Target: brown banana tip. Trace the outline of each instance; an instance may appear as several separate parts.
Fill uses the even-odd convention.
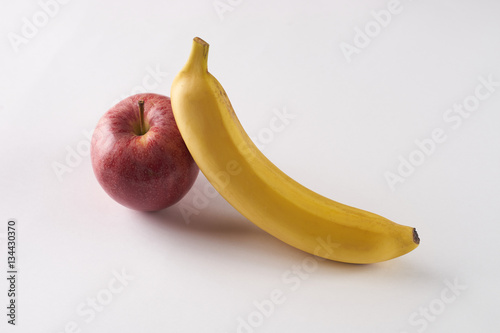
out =
[[[420,239],[417,232],[415,228],[413,228],[413,241],[417,244],[421,243],[420,242]]]
[[[203,38],[198,37],[194,37],[193,40],[199,44],[203,45],[207,45],[209,44],[202,39]]]

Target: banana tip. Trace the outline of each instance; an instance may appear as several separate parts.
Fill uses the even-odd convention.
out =
[[[418,244],[420,243],[420,239],[418,234],[415,228],[413,228],[413,239],[414,243]]]
[[[209,44],[202,39],[203,38],[198,37],[194,37],[193,40],[197,43],[203,45],[207,45]]]

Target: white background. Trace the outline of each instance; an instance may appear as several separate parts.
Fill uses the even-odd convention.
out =
[[[218,332],[496,332],[500,324],[498,313],[500,182],[500,130],[500,4],[496,1],[458,1],[402,0],[383,28],[374,18],[389,7],[390,1],[179,1],[73,1],[55,6],[52,0],[4,2],[0,11],[0,157],[0,277],[0,332]],[[161,212],[145,214],[124,208],[108,197],[94,178],[88,153],[88,135],[104,112],[123,97],[143,90],[169,95],[171,82],[186,60],[195,35],[210,43],[209,70],[224,86],[245,129],[273,162],[302,184],[330,198],[383,215],[399,223],[418,228],[422,245],[408,255],[383,263],[363,266],[322,262],[273,238],[239,215],[221,196],[205,197],[211,188],[201,173],[189,194],[178,204]],[[6,226],[9,217],[18,220],[18,326],[7,325]],[[444,119],[454,104],[473,103],[480,77],[497,83],[461,122]],[[391,188],[385,177],[387,171],[397,175],[402,158],[419,163]],[[293,115],[283,131],[263,136],[278,111]],[[425,155],[414,142],[430,139],[436,127],[446,138]],[[181,213],[181,204],[197,211],[188,221]],[[356,53],[345,56],[342,47],[360,45]],[[358,35],[365,28],[372,29],[369,43]],[[279,304],[269,305],[272,292],[281,295]],[[126,274],[122,284],[114,276]],[[63,174],[53,167],[66,165]],[[36,31],[26,27],[35,22]]]

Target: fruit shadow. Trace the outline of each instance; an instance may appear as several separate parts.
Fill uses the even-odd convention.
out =
[[[146,213],[148,221],[170,233],[179,233],[192,238],[196,241],[208,242],[213,251],[212,255],[219,255],[230,260],[232,255],[235,260],[240,260],[242,255],[261,264],[266,263],[273,266],[277,261],[291,261],[300,263],[304,260],[314,260],[321,267],[329,270],[342,271],[346,273],[363,273],[391,269],[392,263],[370,264],[354,264],[338,262],[317,257],[287,244],[264,231],[247,219],[237,211],[218,194],[200,201],[200,191],[196,191],[194,195],[188,195],[175,205],[161,211]],[[199,189],[208,187],[208,181],[203,177],[199,177],[194,186]]]
[[[219,255],[230,261],[233,255],[235,260],[240,260],[243,255],[246,259],[251,258],[257,261],[265,256],[266,262],[282,255],[286,255],[286,251],[298,251],[285,244],[285,249],[279,249],[282,242],[260,229],[238,212],[220,197],[212,199],[209,205],[200,209],[189,210],[194,206],[185,206],[190,200],[182,201],[175,205],[161,211],[146,213],[146,220],[151,223],[171,234],[177,234],[181,237],[192,239],[193,244],[203,243],[212,251],[211,255]]]

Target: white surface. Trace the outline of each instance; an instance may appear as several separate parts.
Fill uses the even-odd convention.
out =
[[[2,135],[0,173],[0,237],[4,235],[8,218],[17,218],[19,233],[18,326],[6,325],[7,279],[0,278],[1,332],[369,332],[495,332],[500,325],[498,280],[500,168],[500,87],[496,87],[456,129],[442,118],[450,108],[474,94],[482,76],[500,82],[500,4],[496,1],[400,1],[398,14],[348,62],[341,49],[342,42],[353,44],[355,28],[376,27],[371,12],[387,8],[390,1],[348,1],[288,2],[220,0],[231,8],[219,17],[212,1],[72,1],[51,9],[55,13],[44,22],[38,1],[8,2],[0,12],[0,106]],[[295,116],[262,147],[265,154],[289,175],[312,189],[335,200],[381,214],[397,222],[416,227],[423,242],[413,253],[388,262],[363,267],[320,261],[267,235],[241,216],[218,195],[202,200],[198,194],[211,189],[201,173],[192,191],[177,205],[159,213],[145,214],[125,209],[110,199],[99,186],[92,173],[85,132],[91,132],[99,118],[113,103],[141,89],[169,95],[171,81],[187,59],[193,36],[200,36],[210,43],[209,70],[222,82],[245,129],[262,145],[277,109]],[[447,138],[393,191],[383,174],[397,171],[399,156],[419,158],[414,141],[428,138],[437,127]],[[12,32],[21,36],[25,18],[32,22],[34,14],[42,26],[15,49],[9,40]],[[57,177],[53,163],[67,164],[68,150],[77,151],[68,172]],[[199,210],[187,224],[180,212],[181,204]],[[3,277],[6,270],[6,239],[0,239],[0,257]],[[133,278],[122,285],[113,277],[123,270]],[[106,305],[94,312],[89,303],[95,298]],[[257,303],[268,307],[259,315]],[[243,329],[241,319],[254,325]],[[148,72],[160,71],[155,81]],[[270,309],[270,298],[279,302]],[[456,282],[462,289],[449,289]]]

